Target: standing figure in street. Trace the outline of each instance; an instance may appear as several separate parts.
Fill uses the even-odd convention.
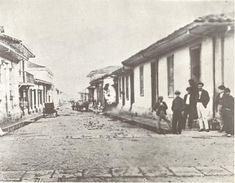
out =
[[[170,120],[167,119],[166,114],[167,114],[166,111],[168,108],[167,104],[163,101],[163,97],[161,96],[159,96],[158,99],[158,101],[155,106],[156,115],[159,116],[158,127],[160,131],[161,134],[162,132],[161,125],[160,123],[162,119],[166,121],[170,127],[169,123],[170,125]]]
[[[228,137],[231,137],[231,135],[234,135],[234,96],[233,98],[230,94],[230,89],[226,87],[224,96],[222,100],[222,115],[224,123],[224,128],[226,133]]]
[[[198,85],[197,102],[197,111],[198,115],[199,127],[200,127],[199,132],[203,131],[205,129],[206,132],[209,132],[209,126],[207,116],[208,114],[207,109],[207,105],[210,99],[209,95],[207,91],[203,89],[204,84],[201,82],[199,82]]]
[[[197,119],[198,118],[197,113],[197,101],[198,89],[194,80],[192,79],[190,79],[189,81],[188,79],[190,91],[190,120],[188,124],[189,129],[191,129],[193,124],[193,121]]]
[[[222,102],[224,94],[225,86],[223,85],[221,85],[218,87],[219,91],[218,95],[216,96],[215,103],[216,116],[216,120],[218,121],[220,125],[220,129],[219,132],[225,131],[224,130],[224,122],[222,118]]]
[[[195,110],[195,102],[192,100],[194,99],[191,93],[192,88],[190,87],[188,87],[186,88],[187,94],[185,94],[184,99],[184,107],[183,120],[182,129],[185,129],[187,118],[188,120],[188,128],[191,129],[192,127],[194,117],[193,113],[196,113],[192,110]]]
[[[173,134],[181,134],[182,128],[183,118],[182,113],[184,109],[184,101],[180,96],[180,91],[175,91],[175,94],[176,96],[172,103],[172,108],[171,108],[173,112],[172,126],[172,130]]]
[[[198,89],[197,88],[195,81],[192,79],[189,79],[188,81],[190,89],[191,87],[191,92],[192,96],[196,96],[197,94]]]

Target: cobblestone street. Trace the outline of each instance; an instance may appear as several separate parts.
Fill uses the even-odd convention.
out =
[[[191,181],[200,182],[204,181],[223,182],[232,182],[233,178],[233,138],[224,137],[216,132],[203,133],[186,131],[181,135],[162,135],[106,117],[102,115],[89,112],[82,112],[72,111],[69,106],[65,106],[59,112],[59,116],[55,118],[43,118],[14,132],[0,138],[0,180],[3,181],[164,181],[182,181],[187,182]]]

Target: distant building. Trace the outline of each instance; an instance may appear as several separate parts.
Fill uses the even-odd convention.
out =
[[[116,104],[116,96],[115,79],[114,75],[112,73],[121,67],[119,66],[109,66],[104,68],[96,70],[90,72],[87,77],[91,78],[90,79],[90,86],[88,87],[89,93],[89,100],[93,107],[95,108],[100,107],[102,108],[108,105]]]
[[[44,103],[48,103],[53,102],[53,91],[54,87],[53,80],[54,75],[53,74],[46,66],[44,66],[30,62],[28,62],[27,65],[27,71],[34,76],[34,85],[29,88],[29,108],[31,113],[42,111]]]
[[[67,94],[57,88],[54,87],[53,94],[53,100],[55,107],[59,107],[63,105],[65,103],[69,101],[68,96],[66,95]]]

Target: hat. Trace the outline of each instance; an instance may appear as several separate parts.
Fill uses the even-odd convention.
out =
[[[230,92],[230,89],[229,88],[225,88],[225,92]]]
[[[175,93],[176,95],[180,95],[182,93],[180,91],[176,90]]]
[[[226,89],[224,85],[220,85],[218,88],[218,89],[223,90],[225,90]]]
[[[200,85],[204,86],[204,83],[200,82],[196,85]]]
[[[163,96],[159,96],[158,99],[163,99]]]

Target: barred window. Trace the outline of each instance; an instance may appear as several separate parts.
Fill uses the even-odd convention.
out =
[[[121,83],[122,85],[121,80],[121,76],[119,79],[119,85],[118,83],[119,91],[119,97],[120,99],[122,94]]]
[[[173,97],[174,95],[174,55],[170,55],[172,56],[168,56],[167,59],[167,68],[168,84],[168,95],[169,97]]]
[[[139,67],[140,79],[140,96],[144,96],[144,67],[142,66]]]
[[[126,76],[126,99],[129,100],[129,78],[130,77]]]

